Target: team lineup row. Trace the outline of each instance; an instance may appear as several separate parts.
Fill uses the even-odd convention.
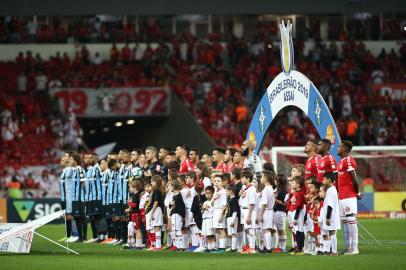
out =
[[[201,159],[199,151],[183,145],[177,146],[175,153],[164,147],[158,150],[154,147],[148,147],[144,154],[139,148],[132,151],[122,149],[118,154],[111,153],[99,162],[96,154],[84,154],[82,167],[82,156],[74,152],[66,152],[60,163],[64,168],[60,177],[61,201],[67,215],[67,241],[82,241],[122,245],[122,249],[146,249],[156,251],[162,250],[163,236],[166,232],[166,248],[171,250],[221,253],[225,251],[247,253],[269,253],[286,251],[286,220],[292,236],[291,255],[314,254],[338,254],[336,231],[343,225],[346,248],[343,254],[350,255],[358,254],[357,200],[360,196],[355,172],[356,164],[350,154],[352,143],[344,140],[337,151],[341,158],[339,165],[330,153],[331,141],[324,139],[319,142],[309,140],[304,149],[308,157],[306,164],[294,164],[289,177],[275,173],[272,163],[264,163],[253,151],[255,142],[245,141],[239,150],[232,148],[216,148],[211,156],[204,154]],[[86,241],[87,216],[91,224],[93,238]],[[72,237],[72,220],[76,225],[78,237]]]

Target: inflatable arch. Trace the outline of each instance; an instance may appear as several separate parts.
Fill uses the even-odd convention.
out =
[[[333,118],[329,110],[327,105],[319,92],[312,82],[304,75],[297,71],[293,70],[293,45],[291,35],[291,29],[292,25],[288,22],[286,27],[283,21],[280,25],[281,39],[281,59],[283,71],[274,78],[257,106],[247,134],[247,140],[252,140],[256,142],[255,154],[258,154],[260,150],[265,136],[272,122],[276,117],[279,111],[288,106],[294,106],[301,109],[310,119],[317,131],[320,137],[329,139],[332,143],[331,154],[339,161],[340,159],[337,154],[337,150],[341,140]]]

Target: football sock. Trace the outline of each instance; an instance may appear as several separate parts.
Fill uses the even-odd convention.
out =
[[[264,236],[265,240],[266,249],[269,250],[273,249],[272,248],[272,233],[270,232],[265,232]]]
[[[72,235],[72,220],[66,220],[66,230],[67,238],[71,237]]]
[[[237,232],[237,249],[240,250],[242,249],[243,243],[243,232]]]
[[[231,242],[231,248],[232,250],[236,250],[237,248],[237,239],[236,235],[232,235]]]
[[[324,240],[323,238],[323,251],[329,253],[330,251],[331,243],[330,239]]]
[[[248,240],[249,248],[254,249],[255,249],[255,233],[254,229],[249,229],[247,235]]]
[[[272,235],[272,248],[275,249],[278,247],[279,237],[278,238],[278,233],[276,232],[275,231]]]
[[[161,248],[161,231],[157,231],[159,232],[155,232],[155,239],[156,237],[155,244],[156,248]]]
[[[226,238],[220,238],[219,241],[219,248],[221,249],[225,249],[226,245]]]
[[[349,221],[349,225],[348,225],[350,233],[351,243],[351,249],[354,251],[358,251],[358,227],[357,222],[354,216],[353,219],[354,220]]]
[[[335,235],[331,235],[330,237],[331,243],[332,254],[333,253],[337,253],[337,236]]]
[[[279,235],[279,247],[282,249],[286,249],[286,245],[287,239],[286,234],[282,234],[284,235]]]
[[[301,252],[303,251],[304,243],[304,232],[302,232],[298,231],[296,234],[296,239],[297,243],[298,251]]]

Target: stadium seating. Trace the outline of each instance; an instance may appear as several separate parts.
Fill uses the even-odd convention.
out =
[[[0,156],[0,167],[9,165],[18,168],[21,164],[36,165],[56,161],[51,158],[39,158],[46,149],[55,147],[55,135],[51,132],[48,106],[45,99],[35,99],[35,77],[39,72],[44,71],[49,81],[60,81],[62,86],[83,87],[120,87],[165,85],[171,87],[218,145],[224,146],[238,144],[243,140],[257,102],[272,79],[280,70],[278,49],[264,45],[269,32],[265,36],[263,27],[258,27],[258,39],[251,43],[241,39],[233,38],[227,42],[225,47],[220,45],[218,35],[210,35],[209,41],[198,40],[188,34],[154,36],[154,26],[148,35],[168,42],[173,49],[171,53],[165,43],[161,43],[157,49],[148,48],[140,61],[133,61],[132,51],[120,51],[113,48],[110,59],[105,59],[99,64],[94,64],[85,47],[71,60],[65,55],[57,55],[48,60],[43,60],[40,55],[33,56],[27,54],[17,57],[15,61],[0,63],[0,73],[3,77],[0,86],[1,107],[9,108],[14,116],[22,115],[14,109],[16,102],[20,103],[25,117],[24,123],[19,118],[19,128],[21,139],[12,141]],[[362,42],[356,42],[348,38],[343,44],[341,58],[337,53],[338,48],[332,46],[326,47],[320,43],[305,57],[299,41],[295,52],[297,69],[310,77],[329,103],[329,97],[335,97],[330,107],[340,133],[344,137],[350,138],[357,144],[363,145],[378,144],[405,144],[406,126],[399,119],[405,119],[405,110],[402,102],[388,102],[388,97],[373,95],[368,89],[374,78],[373,71],[382,71],[385,82],[395,82],[404,80],[406,45],[402,46],[399,52],[383,52],[376,57],[366,50]],[[269,148],[275,145],[303,145],[306,139],[316,135],[315,130],[300,112],[283,112],[272,128],[263,146]],[[40,28],[36,42],[57,41],[58,33],[55,29],[46,34],[47,28]],[[17,93],[17,76],[23,72],[27,77],[27,93]],[[70,29],[65,33],[60,33],[63,38],[78,32],[79,38],[87,42],[88,33],[83,33],[79,24],[79,29]],[[182,61],[180,43],[186,41],[188,45],[186,61]],[[346,101],[343,96],[350,96],[350,112],[343,112]],[[120,32],[124,35],[113,41],[129,40],[125,33],[131,31],[125,28]],[[18,27],[22,42],[26,42],[25,30]],[[46,129],[38,134],[36,127],[41,123]],[[1,32],[10,34],[3,25]],[[254,50],[256,43],[260,47]],[[270,27],[265,31],[273,31]]]

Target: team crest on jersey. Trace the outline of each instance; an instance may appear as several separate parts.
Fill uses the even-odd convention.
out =
[[[259,115],[260,129],[263,134],[264,132],[264,124],[266,117],[265,111],[266,113],[266,111],[264,107],[263,106],[262,104],[260,107],[260,117]]]
[[[316,97],[315,101],[314,102],[314,106],[315,110],[314,112],[316,120],[317,125],[320,126],[321,124],[322,115],[321,114],[322,110],[321,112],[320,102],[318,98]]]

